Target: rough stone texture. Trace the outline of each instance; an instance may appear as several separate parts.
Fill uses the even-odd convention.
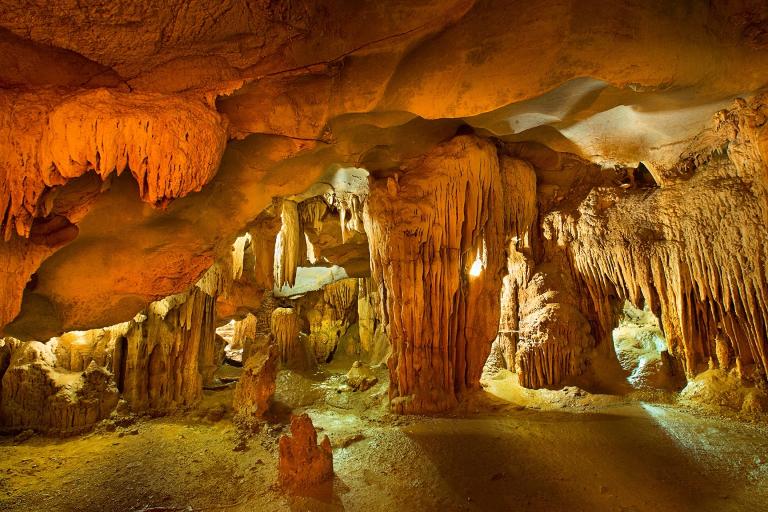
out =
[[[318,363],[330,362],[337,348],[339,341],[346,333],[350,325],[354,322],[357,309],[357,278],[348,278],[326,285],[321,291],[309,296],[308,310],[306,316],[309,326],[309,336],[308,341]]]
[[[372,183],[367,208],[366,230],[370,242],[372,273],[385,300],[392,350],[389,362],[391,384],[390,398],[393,408],[400,412],[439,412],[454,406],[465,392],[479,387],[479,377],[497,332],[504,248],[517,213],[507,215],[507,211],[514,212],[519,204],[515,195],[506,196],[501,162],[495,146],[474,136],[458,136],[403,168],[402,172]],[[482,273],[471,277],[468,272],[476,259],[482,261]]]
[[[0,428],[11,431],[33,429],[59,435],[75,434],[86,431],[113,411],[118,401],[118,392],[111,378],[110,372],[92,362],[84,369],[73,371],[55,367],[57,358],[51,346],[37,342],[16,343],[12,351],[8,365],[2,376],[2,387],[0,391]]]
[[[233,402],[233,407],[238,417],[237,422],[243,424],[249,424],[260,420],[269,409],[276,386],[276,380],[279,358],[275,345],[269,345],[263,350],[255,354],[250,355],[244,364],[242,373],[235,390]]]
[[[291,416],[291,436],[283,435],[279,441],[279,481],[283,487],[295,492],[299,492],[333,478],[333,457],[330,440],[327,435],[323,437],[321,444],[317,444],[317,434],[311,419],[307,413],[297,416]]]

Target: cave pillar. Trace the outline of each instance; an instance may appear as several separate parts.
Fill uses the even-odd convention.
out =
[[[459,136],[400,168],[403,174],[372,181],[365,219],[370,248],[372,273],[385,303],[384,312],[389,323],[392,352],[388,362],[391,382],[389,392],[392,409],[401,413],[441,412],[455,406],[466,391],[479,388],[479,378],[498,329],[500,293],[504,269],[506,232],[512,221],[507,216],[500,159],[495,145],[473,136]]]

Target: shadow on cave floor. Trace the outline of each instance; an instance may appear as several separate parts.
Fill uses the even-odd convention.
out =
[[[387,387],[385,370],[379,384],[367,392],[336,393],[339,369],[329,368],[322,378],[283,371],[279,377],[277,399],[310,414],[319,432],[332,438],[336,476],[332,484],[305,497],[286,497],[277,486],[277,440],[287,427],[280,422],[268,424],[244,443],[228,415],[216,422],[192,415],[143,420],[128,428],[56,441],[37,436],[15,446],[10,438],[0,439],[0,509],[16,512],[35,510],[78,511],[320,511],[480,511],[513,510],[538,511],[761,511],[768,497],[768,446],[765,426],[712,417],[693,415],[676,406],[593,397],[588,407],[553,408],[570,402],[570,390],[561,391],[557,400],[544,394],[540,404],[527,403],[525,408],[485,395],[469,401],[473,406],[451,417],[402,417],[389,414],[379,396]],[[207,392],[208,405],[231,402],[231,391]]]

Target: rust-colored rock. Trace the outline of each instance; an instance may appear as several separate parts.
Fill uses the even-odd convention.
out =
[[[258,353],[250,355],[243,365],[243,371],[236,387],[234,395],[233,407],[238,417],[237,421],[241,423],[250,424],[261,419],[269,409],[276,386],[276,380],[279,358],[275,345],[269,345]]]
[[[321,444],[317,444],[317,434],[311,419],[307,413],[297,416],[291,416],[291,436],[283,435],[279,441],[279,481],[282,486],[294,492],[300,492],[333,478],[333,457],[330,440],[327,435],[323,437]]]
[[[495,146],[474,136],[458,136],[405,167],[402,173],[372,183],[368,204],[366,226],[370,242],[372,273],[386,299],[386,311],[392,348],[389,364],[391,381],[390,398],[393,408],[400,412],[439,412],[454,406],[465,392],[479,387],[479,377],[497,332],[504,247],[524,207],[512,188],[508,197],[503,175],[506,171]]]

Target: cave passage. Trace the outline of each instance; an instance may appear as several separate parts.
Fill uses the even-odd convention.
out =
[[[365,2],[221,0],[122,2],[2,2],[0,20],[0,510],[126,512],[293,510],[348,511],[747,511],[764,510],[768,491],[768,2],[757,0],[691,2],[458,0]]]

